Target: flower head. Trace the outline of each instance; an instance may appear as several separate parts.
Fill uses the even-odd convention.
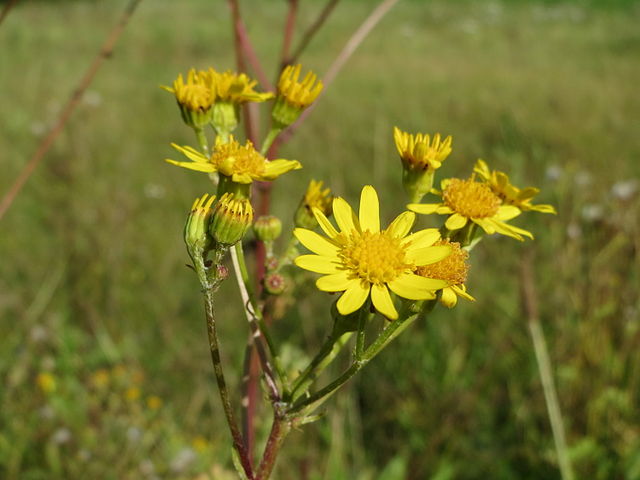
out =
[[[211,89],[209,77],[206,72],[198,72],[194,69],[190,69],[188,73],[186,83],[181,73],[173,83],[173,87],[161,87],[174,94],[181,111],[183,119],[188,125],[198,128],[208,123],[211,119],[211,108],[215,99],[215,94]]]
[[[235,73],[230,71],[222,72],[217,72],[214,68],[209,68],[208,73],[212,90],[214,92],[216,101],[229,102],[236,104],[242,104],[248,102],[262,102],[270,99],[274,97],[273,93],[260,93],[255,91],[254,88],[257,84],[257,80],[252,80],[244,73]]]
[[[295,160],[278,159],[270,161],[256,151],[251,142],[247,141],[245,145],[240,145],[231,135],[229,143],[223,143],[218,137],[212,156],[208,158],[201,153],[189,146],[182,147],[175,144],[171,145],[192,161],[182,162],[166,159],[169,163],[201,172],[218,172],[235,183],[248,184],[256,180],[261,181],[271,181],[289,171],[302,168],[300,163]]]
[[[210,196],[205,193],[202,197],[196,198],[192,206],[185,225],[184,232],[184,239],[189,251],[196,250],[205,251],[211,246],[211,238],[208,232],[210,222],[213,211],[211,207],[216,198],[215,195]]]
[[[452,250],[450,255],[438,262],[428,265],[422,266],[417,268],[416,273],[422,276],[444,280],[448,283],[447,287],[443,288],[440,302],[449,308],[451,308],[456,305],[458,295],[474,302],[474,298],[467,293],[465,283],[469,267],[467,261],[469,255],[467,251],[462,249],[459,243],[455,242],[451,242],[447,239],[441,239],[433,245],[447,245],[451,246]]]
[[[503,205],[501,199],[484,183],[478,182],[472,177],[466,180],[456,178],[446,179],[441,182],[442,196],[443,202],[435,204],[421,204],[413,203],[408,205],[408,209],[417,213],[424,214],[436,213],[449,215],[444,226],[451,231],[462,229],[470,221],[478,225],[488,234],[500,233],[522,241],[524,236],[533,238],[532,234],[525,230],[506,223],[510,219],[514,218],[521,213],[519,209],[512,205]]]
[[[314,102],[323,89],[323,84],[312,71],[306,73],[302,81],[299,80],[302,66],[298,65],[285,67],[280,76],[277,88],[278,92],[277,96],[276,103],[272,112],[272,116],[276,123],[282,128],[291,124],[298,118],[302,111]]]
[[[534,187],[528,187],[521,189],[511,184],[508,175],[503,172],[491,170],[485,161],[478,159],[474,167],[474,171],[490,188],[506,205],[512,205],[523,211],[536,211],[544,213],[557,213],[552,205],[544,204],[532,204],[531,202],[534,196],[538,194],[540,190]]]
[[[317,208],[326,216],[332,215],[332,197],[329,188],[323,188],[323,182],[312,179],[296,211],[294,220],[295,226],[311,229],[316,228],[318,224],[312,209]]]
[[[225,193],[219,200],[214,207],[212,220],[210,226],[210,232],[215,241],[223,245],[229,246],[233,245],[242,239],[253,222],[253,209],[249,200],[245,198],[238,197],[231,193]]]
[[[326,275],[317,280],[316,285],[320,290],[330,292],[344,292],[336,304],[341,315],[347,315],[359,309],[369,297],[377,310],[389,319],[398,319],[398,313],[391,298],[390,291],[402,297],[413,300],[435,299],[435,291],[447,286],[447,281],[422,277],[414,273],[415,268],[440,261],[452,252],[450,246],[432,246],[441,237],[436,229],[427,229],[408,235],[416,216],[411,212],[402,212],[384,231],[380,228],[378,195],[372,185],[362,188],[359,213],[357,217],[347,202],[339,196],[333,200],[333,212],[340,231],[335,228],[318,208],[314,208],[313,212],[326,237],[304,228],[294,229],[295,238],[315,254],[299,256],[294,262],[301,268]]]
[[[394,140],[403,165],[403,185],[412,202],[419,202],[425,194],[429,192],[433,185],[434,174],[451,152],[451,144],[452,140],[451,135],[442,140],[440,134],[435,134],[432,139],[428,134],[421,134],[413,135],[402,131],[395,126],[394,131]]]

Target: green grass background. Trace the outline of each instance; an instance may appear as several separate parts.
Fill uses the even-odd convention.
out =
[[[468,174],[476,157],[510,173],[517,184],[541,187],[540,202],[556,204],[558,216],[529,214],[520,223],[534,232],[536,240],[524,245],[507,238],[490,238],[473,251],[469,290],[478,299],[449,311],[439,309],[392,345],[330,403],[324,419],[289,436],[274,477],[285,479],[560,479],[533,350],[518,296],[520,258],[533,248],[542,322],[549,345],[573,463],[580,479],[640,479],[640,439],[639,196],[632,191],[640,176],[640,4],[631,1],[549,2],[402,0],[356,52],[299,133],[281,150],[282,157],[302,160],[304,169],[278,179],[273,209],[290,227],[291,208],[311,178],[322,179],[353,203],[363,183],[372,183],[380,193],[385,222],[403,207],[399,165],[392,138],[392,128],[454,135],[453,152],[441,171],[444,176]],[[66,128],[0,224],[0,479],[74,479],[231,478],[229,442],[211,370],[199,290],[180,237],[184,218],[193,198],[211,189],[206,176],[172,167],[161,160],[174,154],[168,143],[193,143],[192,134],[181,122],[173,99],[158,87],[191,67],[234,68],[231,31],[224,1],[144,1]],[[5,193],[52,123],[127,2],[102,0],[89,2],[20,2],[0,27],[0,192]],[[309,288],[275,330],[292,366],[314,351],[329,330],[328,300]],[[374,2],[345,0],[302,58],[305,67],[324,72],[356,26],[366,17]],[[249,32],[273,77],[286,1],[242,1]],[[230,379],[238,379],[246,332],[232,281],[222,291],[222,348]],[[299,25],[309,25],[324,2],[301,1]],[[37,385],[38,374],[52,374],[57,388],[47,395]],[[159,409],[147,405],[150,395],[162,399]]]

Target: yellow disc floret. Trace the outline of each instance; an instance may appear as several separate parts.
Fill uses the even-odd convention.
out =
[[[384,232],[373,233],[366,231],[361,233],[353,231],[343,246],[339,254],[343,264],[353,275],[372,284],[383,284],[391,281],[413,266],[405,261],[405,251],[399,239]]]
[[[253,178],[261,176],[264,172],[267,160],[255,150],[251,141],[247,141],[244,146],[240,145],[237,141],[232,139],[229,143],[217,143],[214,152],[211,157],[211,162],[216,166],[218,171],[224,175],[231,176],[235,174],[242,175],[248,175]]]
[[[449,181],[444,189],[443,194],[444,204],[449,207],[455,212],[467,218],[485,218],[492,217],[497,213],[501,203],[500,198],[494,194],[486,184],[476,182],[472,179],[465,180],[454,178]]]
[[[450,285],[458,285],[463,284],[466,280],[469,267],[467,261],[469,255],[467,251],[462,249],[459,243],[455,242],[451,242],[447,239],[437,241],[434,245],[449,245],[452,247],[451,254],[438,262],[428,265],[417,267],[416,274],[430,278],[435,278],[444,280]]]

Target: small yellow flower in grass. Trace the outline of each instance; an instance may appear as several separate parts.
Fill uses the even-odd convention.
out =
[[[109,383],[110,379],[110,374],[108,370],[104,368],[102,368],[95,371],[91,376],[91,382],[93,386],[97,389],[102,389],[106,387]]]
[[[330,188],[323,188],[323,182],[312,179],[295,213],[294,222],[297,227],[312,229],[318,226],[318,224],[313,213],[313,209],[317,207],[326,217],[332,214],[332,198]]]
[[[285,67],[280,76],[278,84],[276,102],[273,108],[272,117],[280,129],[292,124],[306,108],[314,102],[323,89],[323,84],[312,71],[306,73],[302,81],[299,80],[302,66],[299,64],[295,66],[290,65]]]
[[[218,138],[212,155],[209,159],[201,153],[189,146],[182,147],[175,144],[171,145],[191,160],[187,162],[165,159],[171,164],[197,171],[210,173],[217,172],[226,177],[231,181],[235,183],[249,184],[254,181],[271,181],[289,171],[302,168],[300,162],[293,160],[278,159],[269,161],[254,149],[252,142],[248,141],[242,147],[231,135],[229,143],[224,143]]]
[[[200,435],[194,437],[191,443],[193,448],[197,451],[197,452],[202,453],[207,450],[210,444],[209,443],[206,438]]]
[[[457,297],[459,296],[471,301],[475,301],[475,299],[467,293],[465,283],[469,267],[467,261],[469,255],[467,251],[462,249],[459,243],[455,242],[451,242],[447,239],[441,239],[433,245],[448,245],[452,247],[452,251],[450,255],[438,262],[428,265],[417,267],[416,274],[429,278],[433,278],[445,280],[448,284],[442,291],[440,302],[447,307],[451,308],[455,306],[457,302]]]
[[[147,397],[146,401],[147,407],[151,410],[158,410],[162,405],[162,399],[156,395],[152,395],[152,396]]]
[[[419,202],[424,195],[430,191],[433,185],[434,174],[451,152],[452,137],[448,136],[442,141],[440,134],[435,134],[432,139],[428,134],[421,134],[413,135],[402,131],[394,126],[394,140],[403,165],[403,186],[413,202]]]
[[[449,215],[444,226],[451,231],[462,229],[469,221],[478,225],[488,234],[498,233],[523,241],[523,235],[533,239],[532,233],[505,222],[516,217],[521,213],[518,208],[512,205],[502,205],[502,200],[484,183],[478,182],[472,177],[466,180],[456,178],[446,179],[441,182],[443,202],[435,204],[420,204],[414,203],[407,206],[409,210],[421,214],[430,214],[434,213]]]
[[[47,372],[42,372],[37,375],[36,379],[36,383],[40,389],[43,393],[48,394],[52,393],[56,390],[57,384],[55,377],[51,373]]]
[[[437,229],[427,229],[408,235],[415,221],[415,215],[411,212],[403,212],[384,230],[380,229],[378,196],[372,185],[362,188],[358,218],[346,201],[338,196],[333,201],[333,212],[340,231],[336,230],[319,208],[312,209],[327,238],[309,230],[297,227],[294,231],[296,238],[315,255],[300,255],[294,262],[301,268],[326,275],[317,280],[316,285],[320,290],[330,292],[344,292],[336,304],[340,314],[347,315],[361,308],[369,296],[376,310],[389,319],[398,319],[398,313],[391,298],[390,291],[401,297],[412,300],[435,299],[435,291],[448,286],[445,280],[427,278],[415,274],[414,270],[418,267],[438,262],[451,253],[451,246],[432,246],[441,237]]]
[[[187,125],[196,128],[200,128],[210,122],[212,118],[212,113],[211,108],[215,99],[215,94],[211,88],[209,75],[205,72],[197,72],[194,68],[188,71],[186,83],[181,73],[174,82],[172,87],[163,86],[164,89],[174,94],[180,108],[183,119]]]
[[[141,392],[139,388],[135,387],[129,387],[125,392],[125,398],[129,401],[133,402],[137,401],[140,397],[141,396]]]
[[[508,175],[503,172],[491,170],[485,161],[478,159],[474,167],[474,172],[483,180],[488,184],[491,189],[505,204],[514,206],[523,211],[536,211],[544,213],[556,213],[555,209],[552,205],[544,204],[532,204],[531,202],[534,196],[538,194],[540,190],[534,187],[528,187],[521,189],[511,184]]]

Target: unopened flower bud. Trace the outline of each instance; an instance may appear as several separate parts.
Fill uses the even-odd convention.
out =
[[[276,273],[270,273],[265,276],[264,281],[264,285],[265,289],[269,294],[274,295],[281,295],[285,291],[286,287],[286,281],[284,277],[280,274]]]
[[[278,238],[282,231],[282,223],[280,219],[272,215],[265,215],[258,218],[253,225],[254,234],[255,233],[258,240],[265,242],[272,242]]]
[[[294,67],[289,65],[283,70],[279,79],[277,97],[272,112],[272,117],[276,125],[281,129],[290,125],[296,121],[304,109],[313,103],[323,89],[323,85],[321,81],[317,80],[317,76],[311,71],[307,72],[303,80],[299,81],[301,70],[301,65],[299,64]]]
[[[210,248],[212,240],[208,232],[212,214],[211,206],[216,197],[205,194],[201,197],[196,199],[193,204],[185,225],[184,232],[184,239],[187,246],[190,251],[196,249],[204,251]]]
[[[250,227],[253,220],[253,209],[249,200],[245,198],[238,198],[233,194],[225,193],[216,204],[214,208],[213,218],[210,228],[210,232],[215,241],[223,245],[229,246],[233,245],[242,239],[247,231]]]

